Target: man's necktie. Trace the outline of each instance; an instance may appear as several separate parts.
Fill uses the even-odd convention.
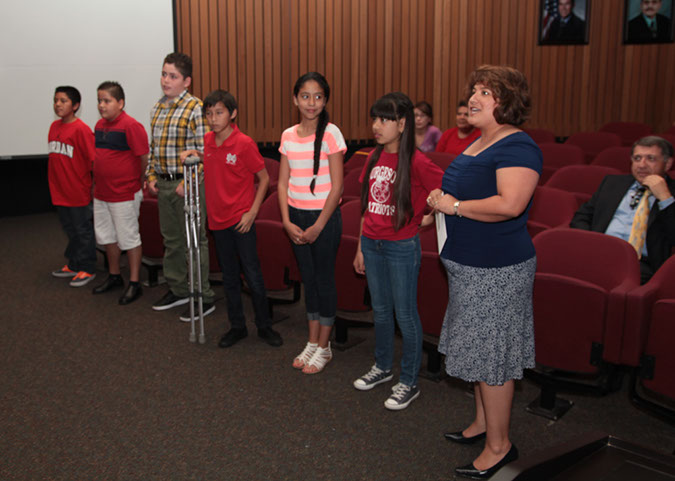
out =
[[[642,196],[636,210],[628,241],[634,247],[637,252],[638,258],[641,258],[643,247],[645,242],[649,213],[649,199],[650,191],[647,189]]]
[[[657,27],[655,19],[654,21],[653,19],[649,26],[649,28],[651,32],[652,37],[654,37],[655,38],[657,34]]]

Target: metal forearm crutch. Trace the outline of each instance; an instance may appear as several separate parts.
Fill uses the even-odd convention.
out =
[[[188,255],[191,330],[189,338],[190,342],[196,342],[195,317],[195,301],[197,302],[200,328],[199,343],[205,344],[203,305],[201,265],[200,247],[199,243],[201,222],[199,190],[199,170],[200,158],[196,156],[190,156],[185,160],[183,168],[184,176],[184,199],[185,225]],[[195,261],[196,259],[197,284],[195,293],[194,270]]]

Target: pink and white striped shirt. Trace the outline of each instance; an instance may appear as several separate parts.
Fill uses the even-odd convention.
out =
[[[344,138],[338,127],[328,122],[323,136],[320,157],[320,162],[315,184],[314,193],[310,192],[310,185],[313,177],[314,153],[314,147],[315,135],[300,138],[297,133],[298,124],[288,128],[282,133],[279,151],[288,158],[290,169],[290,174],[288,190],[288,204],[296,208],[306,210],[322,210],[332,186],[330,175],[328,157],[329,155],[347,150]]]

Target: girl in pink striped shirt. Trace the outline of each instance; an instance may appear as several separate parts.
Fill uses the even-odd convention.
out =
[[[316,72],[309,72],[299,78],[294,87],[293,100],[300,113],[301,122],[283,131],[280,148],[281,158],[278,185],[279,201],[283,225],[292,242],[304,286],[309,333],[308,342],[303,350],[293,361],[293,366],[307,374],[319,373],[332,358],[329,340],[336,313],[337,296],[335,282],[335,262],[342,229],[339,204],[343,188],[343,159],[346,148],[345,140],[337,126],[329,122],[325,107],[330,95],[330,87],[324,76]]]

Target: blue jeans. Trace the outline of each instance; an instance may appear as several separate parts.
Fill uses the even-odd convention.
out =
[[[83,271],[93,275],[96,270],[96,248],[93,219],[93,204],[91,203],[85,206],[77,207],[56,206],[59,217],[62,227],[68,238],[68,242],[64,255],[68,260],[68,268],[76,272]]]
[[[341,213],[338,206],[315,241],[311,244],[297,245],[292,243],[304,287],[305,300],[308,320],[318,320],[322,326],[332,326],[335,320],[337,305],[337,293],[335,279],[335,263],[342,231]],[[321,210],[302,210],[289,206],[289,218],[292,223],[305,230],[314,224],[320,215]]]
[[[211,231],[214,237],[218,260],[222,272],[223,282],[227,303],[228,315],[232,328],[239,329],[246,329],[246,321],[241,296],[241,281],[240,274],[242,270],[250,291],[255,315],[255,323],[258,328],[268,327],[271,323],[268,307],[268,301],[256,246],[256,236],[255,225],[246,233],[240,233],[235,230],[236,224],[226,229]]]
[[[421,251],[419,238],[416,234],[413,238],[398,241],[376,240],[361,236],[361,248],[364,256],[365,268],[373,308],[376,339],[375,358],[377,367],[385,371],[391,370],[393,364],[394,314],[402,335],[403,343],[400,382],[409,386],[416,386],[421,363],[423,338],[421,323],[417,308],[417,285],[421,259]]]

